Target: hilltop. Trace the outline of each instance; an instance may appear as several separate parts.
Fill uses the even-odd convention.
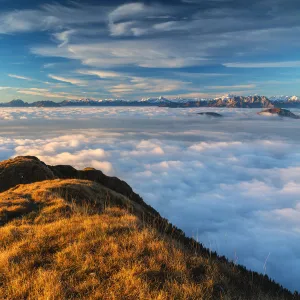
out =
[[[35,157],[16,157],[0,163],[0,299],[201,299],[205,300],[210,299],[300,299],[298,294],[292,294],[265,276],[247,270],[243,267],[230,262],[205,248],[194,240],[185,236],[183,232],[171,224],[152,208],[125,182],[115,177],[110,177],[97,170],[90,168],[77,170],[70,166],[48,166]]]

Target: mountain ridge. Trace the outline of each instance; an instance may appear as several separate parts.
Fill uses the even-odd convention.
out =
[[[183,98],[177,97],[169,99],[165,97],[142,98],[141,100],[129,101],[122,99],[112,99],[96,100],[85,98],[87,99],[73,100],[66,100],[59,102],[49,101],[51,100],[38,101],[31,103],[27,103],[20,99],[16,99],[6,103],[0,103],[0,107],[51,107],[66,107],[95,106],[154,106],[175,108],[196,107],[217,107],[240,108],[272,108],[277,107],[281,108],[286,107],[290,107],[295,108],[300,107],[300,98],[296,96],[288,97],[272,97],[268,98],[264,96],[255,95],[253,96],[242,96],[226,95],[226,96],[208,99],[204,98]]]
[[[0,257],[0,268],[7,267],[2,275],[3,283],[0,287],[0,295],[6,299],[9,292],[19,299],[24,298],[23,290],[14,288],[10,278],[12,270],[17,278],[28,278],[23,267],[19,269],[19,263],[29,261],[28,267],[32,272],[30,279],[38,270],[39,278],[46,273],[51,282],[48,293],[54,298],[52,293],[61,293],[65,297],[79,299],[83,293],[97,299],[94,293],[97,289],[101,299],[110,299],[100,294],[109,292],[113,294],[128,293],[127,299],[136,299],[143,294],[153,299],[168,299],[173,297],[189,299],[300,299],[299,293],[292,294],[264,275],[249,271],[244,267],[228,261],[224,256],[221,257],[205,248],[193,239],[185,236],[184,232],[171,224],[137,195],[127,183],[115,177],[110,177],[92,168],[77,170],[70,166],[48,166],[35,157],[27,156],[0,162],[0,251],[6,251],[4,256]],[[100,273],[109,266],[109,262],[102,262],[100,270],[93,262],[104,255],[96,256],[97,251],[87,252],[94,243],[98,248],[105,244],[109,245],[113,238],[114,247],[126,244],[122,252],[130,251],[131,255],[140,255],[135,258],[141,265],[141,272],[127,264],[129,257],[115,257],[122,268],[113,267],[108,273]],[[83,238],[84,232],[88,232],[89,240],[82,252],[93,260],[89,262],[80,260],[80,265],[87,263],[87,270],[76,271],[79,265],[66,269],[62,264],[72,264],[71,253],[76,253],[76,248],[69,248],[74,244],[67,237]],[[150,248],[140,245],[141,251],[132,252],[130,248],[138,243],[133,234],[142,239],[149,234],[154,236],[147,240]],[[39,280],[37,279],[23,288],[25,292],[33,298],[39,298],[43,290],[27,288]],[[106,224],[106,220],[110,220],[105,227],[113,229],[105,232],[106,240],[100,239],[100,244],[94,240],[103,235],[93,224]],[[161,258],[149,250],[155,241],[161,243],[159,252],[170,256],[170,260]],[[123,272],[128,275],[119,278],[117,282],[124,283],[127,289],[117,287],[113,277]],[[139,292],[125,280],[129,276],[139,287]],[[76,290],[81,286],[81,281],[93,285],[88,289]],[[104,291],[93,278],[104,281],[107,287]],[[29,227],[33,233],[41,227],[42,232],[31,236],[26,233]],[[3,248],[1,241],[7,245],[16,240],[11,252],[7,247]],[[27,240],[18,240],[22,236],[32,243],[18,249],[19,245],[27,244]],[[148,259],[155,261],[155,266],[144,265]],[[69,285],[64,288],[59,289],[59,281]],[[79,282],[75,284],[69,281],[70,275]],[[180,258],[180,269],[173,264]],[[19,233],[12,236],[7,233],[11,231]],[[124,220],[132,220],[122,227]],[[56,260],[60,257],[65,257],[66,261]],[[61,244],[61,240],[67,240],[68,244]],[[72,249],[68,256],[63,253]],[[118,226],[121,235],[116,230],[114,226]],[[82,232],[80,236],[75,235],[77,231]],[[149,268],[146,274],[142,269]],[[48,270],[54,273],[49,277]],[[56,229],[51,231],[54,223]],[[121,299],[120,294],[114,298]],[[133,226],[133,218],[137,224]],[[163,295],[168,298],[158,298]],[[84,227],[77,227],[83,223]],[[18,253],[23,256],[17,258]],[[11,257],[7,261],[4,257]],[[39,248],[33,248],[35,244]],[[59,294],[55,294],[57,300]]]

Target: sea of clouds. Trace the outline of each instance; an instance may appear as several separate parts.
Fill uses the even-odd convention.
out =
[[[107,174],[117,176],[129,183],[145,200],[173,223],[208,247],[236,262],[244,265],[253,270],[267,274],[291,290],[300,289],[300,121],[275,117],[258,116],[255,109],[190,109],[146,108],[57,108],[53,109],[23,108],[12,108],[2,109],[0,113],[0,160],[19,155],[34,155],[49,164],[70,164],[77,168],[91,166],[101,170]],[[207,110],[222,113],[225,118],[215,119],[195,114]],[[300,111],[294,110],[297,115]]]

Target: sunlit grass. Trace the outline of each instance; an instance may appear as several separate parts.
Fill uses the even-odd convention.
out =
[[[232,278],[240,276],[234,268],[188,251],[177,241],[147,225],[126,207],[126,200],[114,193],[100,193],[104,188],[85,181],[67,180],[63,181],[55,180],[18,187],[1,194],[0,207],[0,215],[4,224],[0,229],[0,299],[148,299],[248,299],[236,295],[241,295],[232,282]],[[80,202],[66,199],[65,186],[73,187],[76,192],[79,185],[86,196],[98,198],[94,203],[85,198]],[[268,296],[262,294],[258,288],[253,287],[254,296],[249,299],[268,299]],[[96,205],[101,199],[106,202],[105,206]],[[123,208],[117,207],[115,203],[122,203]]]

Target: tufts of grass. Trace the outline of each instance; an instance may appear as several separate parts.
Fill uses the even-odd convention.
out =
[[[240,275],[235,266],[213,260],[209,257],[198,255],[185,249],[178,241],[148,225],[137,215],[131,213],[132,209],[127,199],[90,182],[71,180],[54,180],[19,187],[1,194],[0,207],[3,224],[0,228],[0,299],[105,299],[109,300],[114,299],[193,299],[197,300],[222,299],[226,300],[233,299],[283,299],[262,293],[259,287],[253,286],[251,294],[243,292],[235,283]]]

